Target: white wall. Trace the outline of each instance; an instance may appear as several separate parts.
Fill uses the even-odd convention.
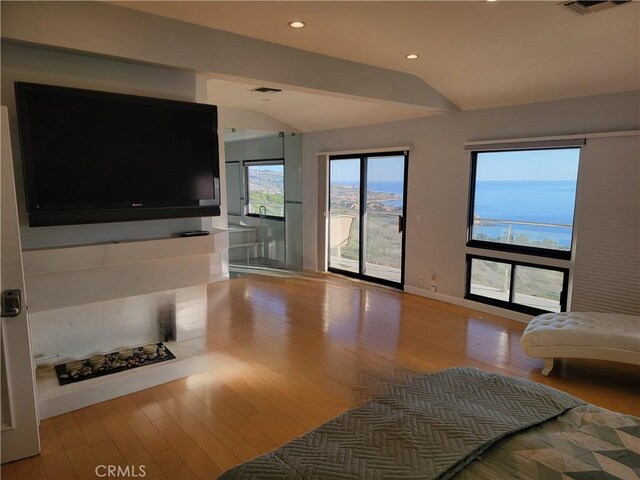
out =
[[[229,142],[225,142],[225,162],[234,161],[257,160],[263,160],[284,159],[284,152],[283,137],[279,137],[278,132],[274,132],[269,136],[264,136],[252,139],[242,140]]]
[[[303,145],[304,209],[304,268],[314,270],[321,268],[318,263],[318,222],[324,208],[318,196],[318,152],[390,147],[408,145],[414,146],[409,156],[409,169],[406,240],[406,285],[418,288],[418,274],[429,279],[436,274],[439,293],[457,298],[464,297],[464,286],[470,154],[463,149],[466,141],[536,137],[593,132],[632,130],[640,129],[639,91],[511,107],[455,113],[372,126],[305,134]],[[638,155],[619,159],[615,169],[635,176]],[[607,188],[606,170],[599,168],[603,188]],[[418,224],[415,217],[422,214],[422,222]],[[531,261],[531,257],[523,256],[522,259]]]

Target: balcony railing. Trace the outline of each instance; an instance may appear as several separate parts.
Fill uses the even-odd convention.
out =
[[[569,229],[573,228],[572,225],[550,223],[532,222],[509,220],[490,219],[475,217],[474,220],[474,224],[484,224],[488,225],[495,224],[507,224],[520,225],[539,226],[550,227],[565,228]]]
[[[476,240],[520,245],[539,246],[561,250],[569,250],[573,226],[567,224],[523,221],[483,218],[475,217],[473,223],[472,239]],[[491,227],[499,229],[498,231],[490,231]]]

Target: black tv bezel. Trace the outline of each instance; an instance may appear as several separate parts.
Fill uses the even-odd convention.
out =
[[[118,222],[211,216],[220,216],[220,158],[218,144],[217,117],[217,107],[213,105],[150,97],[74,88],[25,82],[15,82],[16,102],[28,220],[30,227]],[[29,122],[28,92],[34,90],[64,96],[72,96],[112,101],[124,104],[141,104],[176,109],[210,112],[212,121],[212,151],[215,155],[212,159],[214,182],[214,199],[202,199],[207,201],[207,205],[197,205],[192,203],[180,205],[175,202],[158,203],[148,206],[133,206],[135,199],[117,204],[93,203],[84,204],[80,209],[77,204],[62,204],[38,206],[35,165],[31,144],[32,140]]]

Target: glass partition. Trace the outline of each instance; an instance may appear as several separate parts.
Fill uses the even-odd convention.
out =
[[[229,265],[302,269],[302,190],[301,134],[229,128],[224,130],[224,135],[229,237]]]

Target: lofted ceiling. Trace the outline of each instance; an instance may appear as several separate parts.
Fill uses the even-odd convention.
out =
[[[110,2],[129,8],[347,60],[413,74],[431,86],[463,110],[497,107],[640,89],[640,5],[636,2],[582,17],[567,11],[552,1],[497,1],[493,2],[479,1],[346,1],[342,2],[316,1],[195,1]],[[287,25],[292,19],[306,22],[305,29],[292,29]],[[421,56],[414,61],[403,58],[408,53],[417,53]],[[397,112],[401,107],[387,107]]]
[[[240,108],[261,112],[284,122],[299,131],[306,132],[368,125],[431,115],[439,113],[430,108],[391,102],[375,102],[285,89],[278,93],[259,93],[252,90],[265,84],[249,83],[216,79],[210,79],[207,83],[209,101],[216,105]]]

